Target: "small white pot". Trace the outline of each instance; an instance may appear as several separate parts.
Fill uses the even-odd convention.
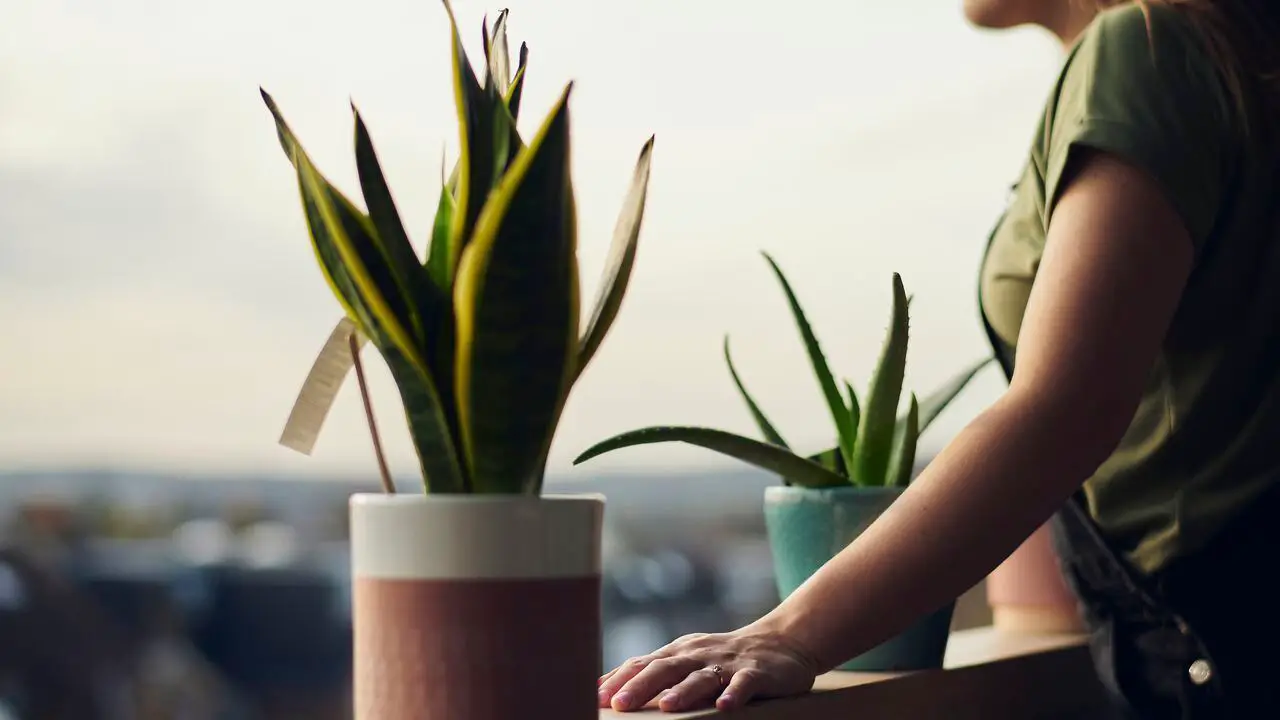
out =
[[[595,720],[598,716],[596,681],[601,670],[601,545],[604,499],[601,495],[549,496],[391,495],[357,494],[350,500],[353,589],[355,720]]]

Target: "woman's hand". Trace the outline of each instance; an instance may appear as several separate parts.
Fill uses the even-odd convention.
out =
[[[666,712],[684,711],[713,705],[722,710],[739,707],[754,698],[795,695],[808,692],[821,670],[805,651],[765,621],[729,633],[687,635],[648,655],[631,659],[600,678],[599,705],[619,711],[637,710],[645,706],[655,697],[660,697],[659,708]]]

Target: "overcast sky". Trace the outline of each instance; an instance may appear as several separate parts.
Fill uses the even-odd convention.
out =
[[[369,124],[397,199],[420,248],[433,210],[443,153],[455,157],[446,17],[437,0],[224,0],[214,4],[161,0],[0,0],[0,468],[85,464],[200,471],[372,474],[374,466],[354,384],[346,386],[310,459],[275,443],[305,373],[340,312],[312,258],[292,177],[256,88],[271,91],[324,173],[357,196],[348,98],[355,100]],[[864,387],[887,323],[891,272],[901,272],[913,300],[908,385],[923,392],[987,350],[976,318],[975,279],[981,248],[1028,146],[1036,115],[1060,60],[1053,42],[1037,32],[984,33],[965,25],[958,1],[734,3],[717,0],[510,0],[512,41],[531,45],[523,127],[539,120],[567,79],[578,81],[572,103],[584,297],[592,298],[611,229],[641,143],[657,134],[649,207],[631,289],[609,340],[575,390],[554,447],[552,471],[566,471],[572,455],[607,434],[651,423],[692,423],[750,432],[752,428],[723,366],[719,343],[730,332],[743,379],[789,438],[817,450],[833,433],[781,294],[758,251],[770,250],[790,277],[837,373]],[[583,478],[602,468],[722,464],[720,457],[688,447],[657,446],[621,452],[572,471]],[[414,462],[393,388],[374,353],[369,354],[377,405],[395,469],[412,474]],[[939,442],[1000,391],[992,371],[930,433]],[[503,7],[459,0],[455,4],[470,51],[479,57],[480,15]]]

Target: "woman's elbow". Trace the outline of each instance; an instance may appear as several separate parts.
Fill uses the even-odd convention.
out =
[[[1045,467],[1052,467],[1062,471],[1064,478],[1075,478],[1078,485],[1091,476],[1116,450],[1132,422],[1140,397],[1131,398],[1119,393],[1094,390],[1063,388],[1040,392],[1023,388],[1012,388],[998,403],[1037,440],[1034,444]]]

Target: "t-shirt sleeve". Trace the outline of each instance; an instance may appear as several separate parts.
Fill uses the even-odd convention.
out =
[[[1147,12],[1135,5],[1128,5],[1102,13],[1084,34],[1069,58],[1046,114],[1046,131],[1040,140],[1045,192],[1043,222],[1046,233],[1070,161],[1083,147],[1112,154],[1146,171],[1156,181],[1185,224],[1198,251],[1211,233],[1229,180],[1235,134],[1234,114],[1216,67],[1190,29],[1172,9],[1153,7]]]

